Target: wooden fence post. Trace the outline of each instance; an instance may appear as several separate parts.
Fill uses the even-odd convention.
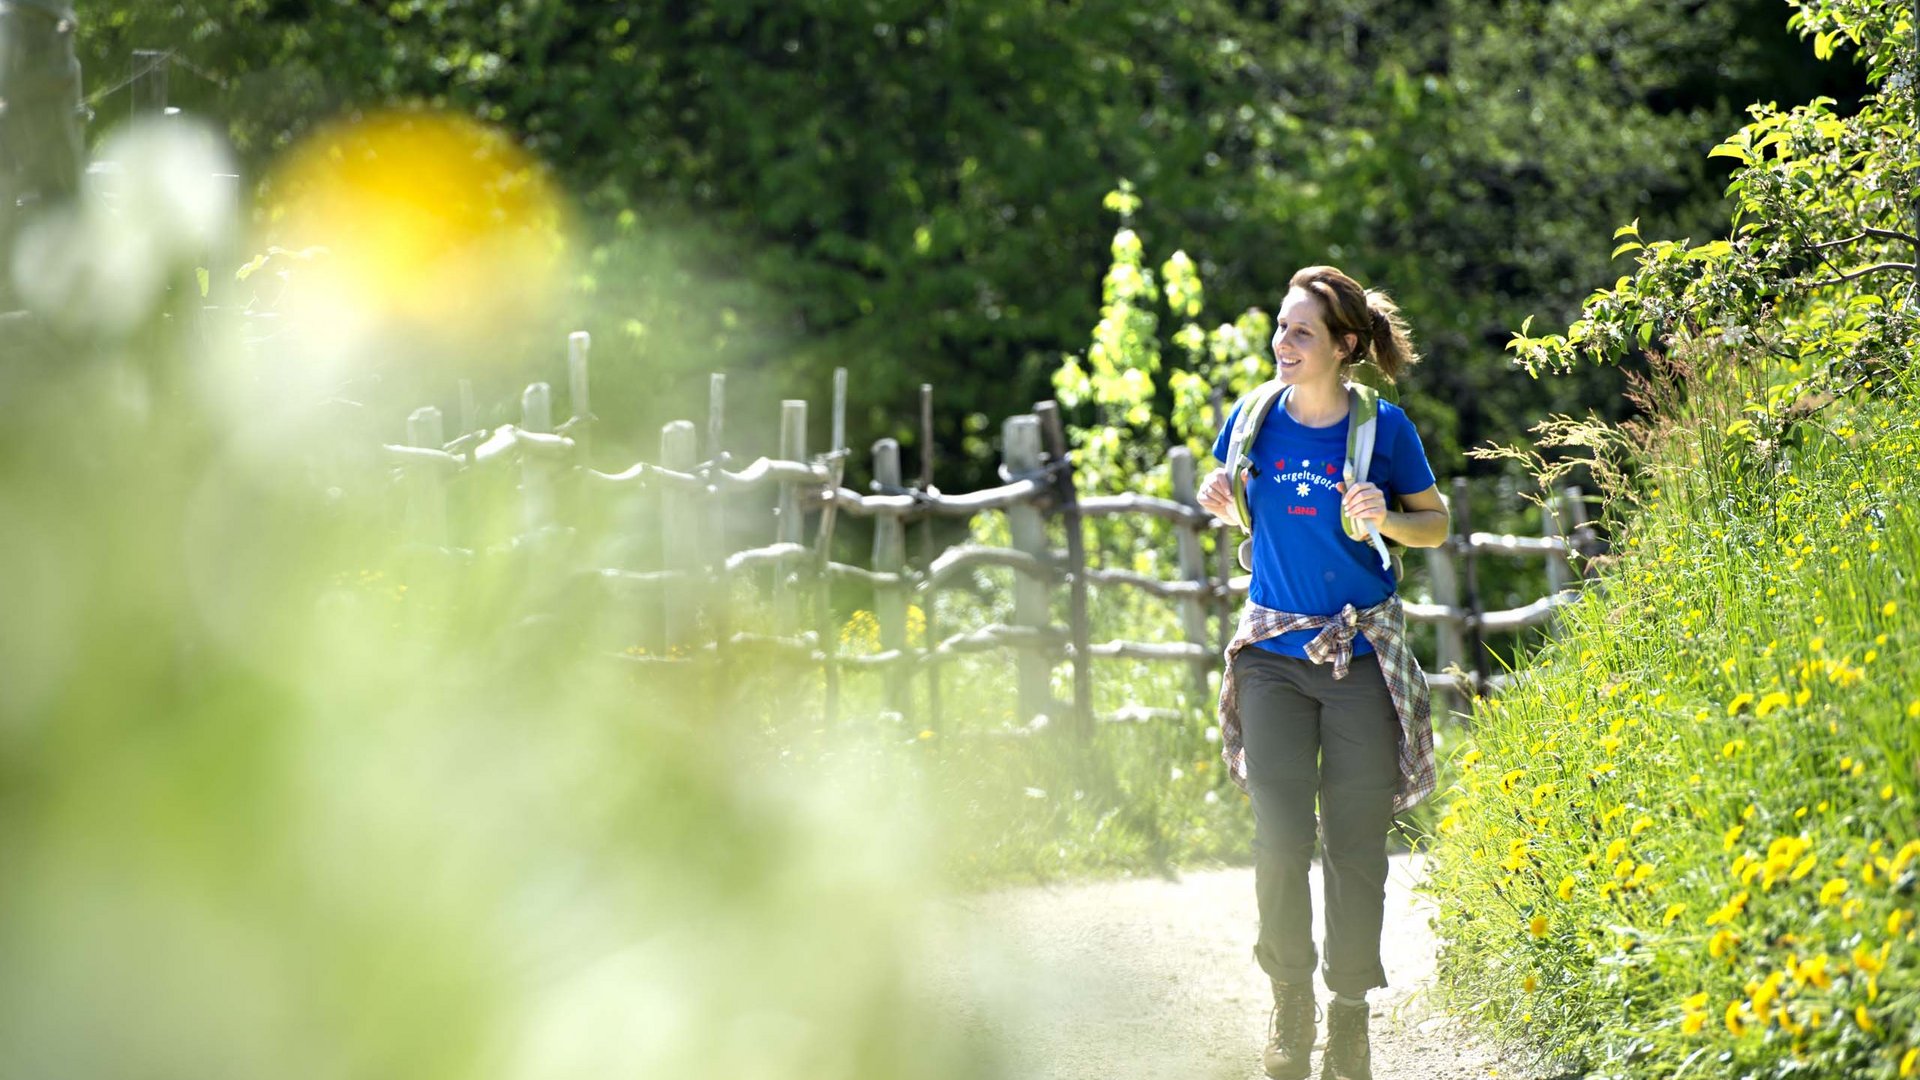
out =
[[[131,106],[134,115],[163,113],[168,108],[171,50],[136,49],[132,51]]]
[[[407,470],[409,535],[427,547],[444,548],[448,546],[447,502],[445,477],[440,467],[432,463],[415,463]],[[413,411],[407,421],[408,445],[440,450],[445,444],[443,418],[438,408],[427,406]]]
[[[731,598],[731,585],[726,566],[728,551],[725,522],[725,501],[720,496],[721,476],[726,460],[723,448],[725,389],[726,375],[712,372],[710,382],[707,452],[704,493],[708,515],[708,533],[703,546],[710,569],[708,594],[710,623],[713,627],[717,660],[724,660],[730,631],[729,609]],[[715,684],[720,687],[728,685],[723,674]],[[724,671],[724,662],[716,665],[716,672]]]
[[[661,619],[665,643],[670,648],[690,645],[692,618],[700,591],[696,583],[699,556],[698,525],[694,510],[698,500],[693,493],[671,484],[661,484],[659,491],[659,521],[662,532],[661,549],[664,568],[685,574],[680,585],[668,585],[660,591]],[[691,421],[677,420],[662,427],[659,459],[663,468],[679,472],[690,472],[695,466],[697,454],[695,425]]]
[[[824,456],[828,474],[816,542],[816,576],[815,617],[824,671],[823,725],[831,727],[837,719],[839,691],[838,636],[833,622],[831,595],[831,562],[833,533],[837,514],[837,495],[844,469],[845,455],[836,448]]]
[[[1019,712],[1022,722],[1029,722],[1039,715],[1053,713],[1050,653],[1035,643],[1017,649],[1017,679]],[[1040,434],[1038,418],[1030,414],[1007,418],[1003,425],[1003,456],[1010,478],[1034,475],[1040,470]],[[1014,625],[1045,631],[1050,625],[1050,579],[1014,571]],[[1047,564],[1051,560],[1041,511],[1025,501],[1006,510],[1012,546]]]
[[[1545,539],[1565,541],[1570,531],[1561,526],[1560,502],[1551,491],[1547,491],[1541,504],[1542,524],[1542,534]],[[1571,576],[1569,562],[1564,553],[1551,551],[1546,554],[1545,563],[1547,582],[1547,596],[1556,595],[1567,587]]]
[[[1490,672],[1482,635],[1481,623],[1484,612],[1478,585],[1477,554],[1471,543],[1471,512],[1468,482],[1465,477],[1455,477],[1452,486],[1453,520],[1457,523],[1459,535],[1464,538],[1461,548],[1464,565],[1464,599],[1468,612],[1465,637],[1465,645],[1474,675],[1474,694],[1479,697],[1486,693],[1490,680]]]
[[[780,460],[803,463],[807,460],[806,441],[807,401],[788,398],[782,402],[779,450]],[[780,484],[775,537],[777,542],[800,544],[804,534],[804,517],[797,485],[793,481]],[[775,606],[781,632],[798,627],[800,621],[795,596],[794,578],[781,565],[774,569]]]
[[[1587,552],[1580,548],[1588,539],[1588,517],[1586,503],[1582,489],[1576,485],[1571,485],[1563,489],[1563,500],[1568,513],[1566,535],[1570,546],[1583,557],[1577,569],[1578,575],[1583,579],[1588,575]]]
[[[468,379],[460,379],[458,383],[458,402],[460,425],[459,434],[464,436],[475,432],[479,429],[478,413],[473,383]]]
[[[1197,527],[1185,522],[1176,523],[1180,579],[1204,586],[1210,584]],[[1190,450],[1183,446],[1174,448],[1170,453],[1174,500],[1198,510],[1195,464]],[[1205,647],[1208,641],[1206,608],[1199,597],[1186,597],[1179,601],[1185,641]],[[1191,667],[1191,691],[1193,703],[1204,709],[1207,699],[1209,661],[1196,660]]]
[[[922,661],[925,667],[928,729],[939,733],[942,725],[941,680],[940,664],[933,659],[932,650],[939,640],[936,615],[937,591],[929,587],[921,600],[923,636]],[[933,385],[924,382],[921,387],[920,481],[918,487],[923,495],[934,495],[934,463],[936,451],[933,421]],[[937,527],[935,515],[927,514],[923,518],[920,530],[922,572],[930,576],[934,559],[935,532]]]
[[[1465,666],[1466,651],[1456,559],[1466,544],[1465,534],[1451,508],[1454,498],[1449,496],[1450,530],[1444,545],[1426,550],[1426,556],[1433,601],[1447,610],[1447,617],[1435,624],[1436,644],[1435,671],[1443,671],[1450,665]],[[1445,712],[1460,712],[1465,703],[1464,696],[1454,691],[1442,691],[1441,699]]]
[[[1070,577],[1070,614],[1069,631],[1073,652],[1074,710],[1073,723],[1076,734],[1083,739],[1092,738],[1091,665],[1087,581],[1088,561],[1086,556],[1083,518],[1079,508],[1069,454],[1057,403],[1046,400],[1035,407],[1045,433],[1051,466],[1058,470],[1053,479],[1053,491],[1063,519]]]
[[[575,463],[583,469],[591,466],[591,431],[593,416],[591,411],[589,370],[590,334],[585,331],[574,331],[568,337],[569,406],[571,415],[568,432],[576,445]]]
[[[907,602],[907,589],[903,580],[899,585],[876,584],[874,591],[874,613],[878,622],[881,651],[898,651],[901,659],[888,666],[886,674],[886,703],[889,710],[903,713],[910,671],[907,662],[905,623]],[[899,516],[888,512],[875,516],[872,559],[874,572],[905,576],[904,525]],[[898,441],[884,437],[872,445],[874,482],[883,494],[900,490],[901,473]]]
[[[521,460],[523,512],[524,525],[528,533],[539,534],[554,521],[553,464],[539,452],[523,450]],[[529,385],[522,394],[521,429],[532,433],[550,433],[552,429],[551,393],[548,384],[542,382]]]

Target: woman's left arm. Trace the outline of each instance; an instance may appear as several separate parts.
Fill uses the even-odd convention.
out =
[[[1450,531],[1450,513],[1436,486],[1400,497],[1400,510],[1387,510],[1379,526],[1383,536],[1409,547],[1437,547],[1444,543]]]

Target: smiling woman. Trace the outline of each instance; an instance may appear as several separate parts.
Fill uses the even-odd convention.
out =
[[[1272,981],[1275,1005],[1264,1065],[1273,1080],[1298,1080],[1308,1075],[1314,1025],[1312,980],[1317,960],[1307,874],[1318,831],[1324,844],[1327,899],[1324,980],[1334,993],[1324,1075],[1339,1080],[1371,1077],[1365,994],[1387,984],[1380,947],[1387,862],[1384,844],[1393,813],[1419,803],[1435,786],[1426,679],[1407,649],[1395,570],[1380,537],[1419,547],[1440,543],[1449,521],[1417,433],[1403,411],[1347,380],[1348,369],[1371,360],[1391,380],[1417,360],[1394,304],[1332,267],[1316,266],[1295,273],[1278,315],[1272,344],[1277,376],[1241,401],[1215,444],[1214,454],[1238,475],[1216,469],[1199,495],[1203,505],[1251,530],[1247,608],[1227,649],[1221,696],[1221,738],[1228,771],[1251,796],[1255,820],[1255,892],[1261,920],[1255,958]]]

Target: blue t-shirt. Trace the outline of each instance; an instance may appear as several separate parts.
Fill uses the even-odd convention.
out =
[[[1265,607],[1297,614],[1332,615],[1349,603],[1364,609],[1385,600],[1396,584],[1371,544],[1350,539],[1340,526],[1341,495],[1337,489],[1346,455],[1349,420],[1318,428],[1300,425],[1277,400],[1262,424],[1247,457],[1253,470],[1247,489],[1249,511],[1253,519],[1250,600]],[[1367,479],[1385,492],[1390,507],[1397,498],[1434,487],[1435,479],[1416,430],[1402,409],[1383,399],[1379,401],[1375,445]],[[1305,646],[1319,631],[1301,629],[1257,643],[1270,651],[1305,658]],[[1237,405],[1213,447],[1213,456],[1225,463]],[[1356,656],[1373,651],[1362,634],[1353,641]]]

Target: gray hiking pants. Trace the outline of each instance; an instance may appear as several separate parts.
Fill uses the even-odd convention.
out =
[[[1316,962],[1308,874],[1319,828],[1325,889],[1325,983],[1331,991],[1356,996],[1387,984],[1379,952],[1388,861],[1386,843],[1397,780],[1398,717],[1375,654],[1354,657],[1346,678],[1335,681],[1330,666],[1249,646],[1237,651],[1234,668],[1256,830],[1253,846],[1260,931],[1254,954],[1261,968],[1276,982],[1310,982]]]

